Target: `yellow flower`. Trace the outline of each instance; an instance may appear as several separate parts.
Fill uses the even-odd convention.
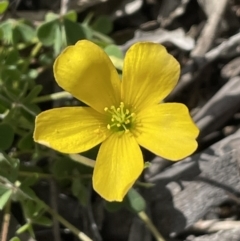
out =
[[[54,73],[57,83],[64,89],[90,107],[67,107],[57,108],[43,112],[37,116],[34,134],[34,141],[64,153],[81,153],[101,143],[93,173],[93,187],[102,197],[109,201],[121,201],[143,170],[144,166],[142,153],[139,145],[162,157],[175,161],[183,158],[194,152],[197,147],[195,139],[199,132],[192,120],[185,105],[177,103],[160,103],[172,90],[175,86],[179,77],[180,68],[178,63],[161,45],[147,42],[141,42],[133,45],[126,54],[123,68],[122,81],[109,58],[100,47],[86,40],[82,40],[64,50],[56,60],[54,64]]]

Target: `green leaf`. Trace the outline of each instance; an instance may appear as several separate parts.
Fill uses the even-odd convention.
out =
[[[55,161],[52,166],[52,171],[54,176],[58,179],[62,179],[72,175],[72,172],[75,167],[76,167],[76,163],[68,160],[69,159],[63,158],[62,158]]]
[[[9,240],[10,241],[21,241],[18,237],[14,237]]]
[[[39,59],[40,65],[45,65],[43,66],[47,65],[51,65],[53,61],[53,57],[52,53],[42,53],[41,55],[40,53]]]
[[[43,86],[42,88],[42,85],[38,85],[34,86],[34,87],[23,100],[24,103],[26,103],[30,102],[39,95],[39,94],[42,90]]]
[[[133,211],[133,212],[138,213],[145,210],[146,208],[146,203],[144,199],[135,189],[131,188],[128,193],[127,195],[127,199],[126,203],[128,208]]]
[[[5,59],[5,65],[16,65],[19,60],[20,56],[19,57],[19,52],[15,49],[13,49],[9,51]]]
[[[10,198],[12,194],[12,190],[10,189],[8,190],[3,194],[2,195],[0,198],[0,210],[2,210]]]
[[[21,110],[23,110],[22,112],[27,121],[28,121],[33,125],[32,121],[33,121],[34,118],[35,120],[35,116],[41,112],[41,111],[38,105],[30,103],[23,104],[22,102],[21,108],[22,106]],[[27,128],[26,126],[26,129],[30,129],[32,128]]]
[[[108,34],[112,31],[113,27],[113,24],[110,18],[107,16],[101,15],[103,16],[98,17],[92,25],[92,28],[95,30],[104,34]]]
[[[51,21],[43,23],[37,30],[37,36],[42,43],[42,44],[46,46],[50,46],[54,44],[54,43],[57,39],[56,38],[56,32],[58,31],[59,27],[59,23],[58,19],[56,19]]]
[[[16,230],[16,234],[20,234],[24,232],[28,231],[31,225],[30,223],[27,223],[25,224],[18,229]]]
[[[66,33],[67,44],[70,45],[74,44],[79,40],[85,38],[85,34],[84,30],[81,25],[75,22],[73,22],[68,19],[64,19],[65,35]]]
[[[64,16],[64,18],[69,20],[73,22],[76,22],[77,20],[77,15],[76,11],[72,10],[68,11]]]
[[[3,32],[1,28],[0,30],[0,39],[4,38],[3,37]]]
[[[58,19],[59,19],[59,15],[52,12],[50,12],[46,14],[45,17],[45,21],[48,22]]]
[[[7,66],[3,69],[2,70],[1,77],[5,83],[5,88],[6,86],[8,90],[13,88],[14,83],[17,79],[18,82],[21,75],[20,71],[15,67],[17,66],[11,65],[11,66]]]
[[[24,203],[22,204],[24,211],[25,216],[26,218],[31,220],[31,223],[34,220],[36,220],[42,215],[45,210],[43,202],[39,200],[40,201],[36,201],[38,202],[34,201],[39,199],[36,196],[35,200],[29,200],[31,199],[24,200]]]
[[[9,5],[9,2],[7,1],[1,1],[0,4],[0,14],[3,14],[7,9]]]
[[[63,37],[63,33],[62,33],[60,25],[56,28],[55,40],[53,45],[54,51],[54,55],[55,57],[58,56],[61,51],[63,47],[64,46],[65,46]]]
[[[86,39],[92,39],[93,37],[93,32],[92,28],[85,24],[81,24],[82,27],[85,35],[86,37]]]
[[[30,174],[33,176],[27,177],[21,182],[21,185],[26,186],[33,186],[35,183],[36,185],[36,183],[39,179],[39,175],[32,173]]]
[[[34,145],[33,139],[32,135],[33,136],[32,132],[28,133],[22,137],[18,143],[18,145],[17,145],[20,150],[32,150],[32,149]]]
[[[87,189],[83,184],[81,179],[74,179],[72,183],[71,189],[74,196],[78,198],[79,202],[84,206],[88,205],[87,204],[88,197],[88,193]]]
[[[37,199],[37,197],[33,190],[29,187],[27,186],[21,186],[20,189],[23,193],[25,197],[26,196],[34,200],[35,199]]]
[[[5,185],[0,185],[0,196],[2,196],[5,192],[9,190],[9,187],[3,186]]]
[[[44,216],[40,216],[42,217],[38,217],[38,218],[33,220],[33,223],[36,224],[49,227],[52,226],[52,220]]]
[[[115,212],[119,211],[123,206],[124,208],[124,203],[122,202],[105,202],[104,204],[104,208],[105,207],[107,211],[111,212]]]
[[[0,163],[1,167],[0,170],[0,174],[1,178],[6,178],[5,183],[7,183],[11,186],[15,184],[12,184],[17,180],[19,167],[19,160],[11,157],[5,154],[1,153],[0,154]]]
[[[113,56],[120,59],[124,59],[122,58],[124,57],[122,52],[119,47],[113,44],[110,45],[106,46],[108,47],[105,47],[104,51],[110,56]]]
[[[3,34],[3,38],[4,42],[8,43],[12,43],[13,33],[12,31],[13,27],[13,20],[9,20],[11,19],[4,21],[0,26],[1,29]]]
[[[24,23],[18,23],[16,26],[15,31],[18,31],[20,36],[20,39],[25,42],[30,42],[34,39],[35,35],[35,30],[31,27],[28,25]]]
[[[0,150],[6,150],[11,147],[12,144],[14,139],[14,132],[12,128],[9,124],[5,123],[1,123],[0,126]]]

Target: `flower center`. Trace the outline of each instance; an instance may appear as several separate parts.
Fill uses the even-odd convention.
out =
[[[107,126],[107,127],[109,130],[118,131],[122,131],[129,132],[129,130],[132,126],[134,117],[135,117],[135,113],[131,113],[125,106],[123,102],[120,102],[120,103],[119,107],[111,106],[110,108],[106,107],[105,106],[104,111],[110,114],[110,122]]]

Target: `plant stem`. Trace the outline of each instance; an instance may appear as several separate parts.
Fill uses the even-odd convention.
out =
[[[144,211],[142,211],[138,213],[138,215],[140,218],[145,224],[151,232],[156,239],[158,241],[165,241],[165,240],[162,236],[158,231],[157,229],[150,219]]]
[[[67,228],[74,234],[80,239],[78,240],[87,241],[93,241],[93,240],[89,238],[89,237],[74,226],[61,216],[52,209],[46,204],[41,201],[46,209],[47,213],[48,212],[57,220],[63,225]]]
[[[31,177],[36,176],[34,177],[45,179],[49,179],[53,177],[51,174],[42,173],[36,172],[20,171],[19,174],[19,176],[27,177]]]
[[[43,96],[36,97],[32,102],[35,103],[39,103],[49,101],[61,99],[66,98],[70,99],[71,97],[72,99],[72,95],[69,93],[65,91],[60,92],[56,93],[55,93]]]
[[[9,226],[11,217],[10,209],[11,207],[11,200],[10,198],[6,205],[4,211],[5,209],[4,214],[3,221],[2,225],[1,238],[0,240],[3,241],[7,241],[8,231]]]
[[[25,171],[19,171],[19,176],[24,177],[35,177],[39,179],[50,179],[54,178],[54,175],[46,173],[37,172]],[[93,176],[90,174],[83,174],[79,177],[82,179],[89,179]],[[72,180],[79,178],[77,177],[72,176],[68,176],[63,178],[67,179]]]
[[[38,54],[42,47],[42,43],[40,42],[38,42],[34,47],[31,52],[30,55],[32,58],[36,57],[37,53]]]
[[[98,38],[102,41],[108,44],[113,44],[114,43],[112,39],[105,35],[99,32],[92,29],[92,32],[94,36]]]

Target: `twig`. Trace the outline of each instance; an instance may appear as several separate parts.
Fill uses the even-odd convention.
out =
[[[240,87],[239,85],[240,77],[237,76],[230,79],[198,112],[192,117],[201,131],[200,135],[199,135],[198,139],[200,139],[218,128],[225,123],[227,119],[231,118],[234,114],[239,109],[240,99]]]
[[[201,35],[198,40],[196,46],[192,52],[191,51],[191,56],[194,57],[202,57],[210,48],[217,34],[219,24],[223,17],[226,7],[228,3],[228,0],[219,0],[216,5],[216,7],[212,13],[207,21],[207,22],[202,31]]]
[[[9,200],[6,205],[5,208],[2,226],[1,238],[0,240],[3,241],[7,241],[8,231],[9,226],[11,217],[10,209],[11,207],[11,200]]]
[[[175,97],[175,96],[192,83],[197,79],[199,75],[194,74],[196,69],[201,70],[197,72],[200,73],[207,64],[215,59],[220,55],[215,54],[217,53],[212,52],[210,56],[206,54],[211,47],[217,34],[219,24],[222,18],[228,3],[228,0],[219,0],[215,10],[211,15],[208,20],[200,36],[194,49],[192,50],[191,55],[192,59],[188,63],[181,73],[183,73],[179,82],[179,83],[171,94],[168,96],[167,101],[172,101]],[[207,58],[204,56],[207,55]],[[235,45],[235,40],[234,43]]]
[[[211,50],[205,54],[205,59],[207,62],[211,62],[218,58],[219,56],[226,55],[229,51],[231,49],[235,46],[239,45],[240,43],[240,33],[236,33],[238,34],[232,36],[227,40],[226,40],[216,47]]]
[[[239,45],[240,41],[240,33],[236,33],[238,34],[234,35],[227,40],[226,40],[219,45],[208,52],[201,58],[197,59],[197,63],[195,62],[191,59],[185,67],[183,68],[181,77],[179,83],[171,94],[167,97],[166,101],[172,101],[178,93],[179,93],[188,86],[195,81],[198,76],[198,75],[194,76],[195,69],[196,71],[197,69],[199,74],[204,68],[207,64],[209,64],[218,58],[222,56],[227,54],[233,47]]]
[[[217,231],[233,229],[238,228],[240,227],[240,221],[231,221],[229,220],[225,221],[211,220],[202,220],[197,222],[189,228],[189,230],[194,231],[198,231],[209,233],[217,232]]]
[[[68,10],[69,0],[61,0],[61,1],[60,15],[62,16],[66,14]]]

